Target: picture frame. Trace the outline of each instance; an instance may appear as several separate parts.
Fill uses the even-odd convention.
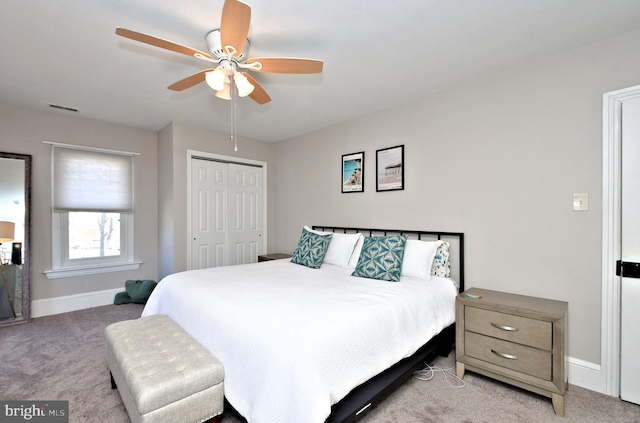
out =
[[[376,192],[388,191],[404,190],[404,145],[397,146],[376,150]]]
[[[349,193],[364,192],[364,152],[359,152],[343,155],[342,156],[342,161],[341,166],[342,170],[341,185],[342,193]]]

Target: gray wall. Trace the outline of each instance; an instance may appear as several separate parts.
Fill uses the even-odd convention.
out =
[[[170,124],[159,132],[144,130],[84,119],[61,112],[44,112],[0,104],[0,151],[33,155],[32,216],[32,300],[46,300],[67,296],[123,288],[127,279],[159,279],[168,274],[187,269],[187,149],[268,162],[268,248],[272,250],[275,243],[274,219],[275,211],[275,144],[239,138],[238,152],[234,152],[227,135],[178,123]],[[50,141],[142,153],[134,158],[135,180],[135,247],[134,258],[143,262],[139,270],[105,273],[95,275],[48,280],[43,272],[52,267],[51,166],[51,146],[41,141]]]
[[[486,76],[368,115],[277,143],[276,214],[277,251],[293,252],[303,224],[323,224],[349,226],[459,231],[466,232],[466,285],[569,301],[569,356],[600,364],[601,291],[602,125],[602,93],[640,83],[640,31],[634,32],[554,56],[540,59],[531,64]],[[375,185],[375,154],[378,149],[404,144],[406,190],[376,193]],[[342,194],[340,188],[341,155],[365,150],[365,193]],[[572,194],[588,192],[590,208],[586,213],[572,211]]]
[[[87,120],[60,112],[42,112],[0,104],[0,147],[2,151],[32,155],[32,300],[38,300],[122,288],[126,279],[158,279],[158,262],[155,246],[157,242],[157,132]],[[135,203],[134,241],[135,245],[134,258],[143,262],[139,270],[107,273],[87,276],[48,280],[43,271],[52,269],[51,164],[51,145],[42,143],[48,141],[136,152],[142,155],[134,157]]]
[[[188,184],[187,175],[188,150],[267,162],[267,217],[268,250],[272,249],[275,242],[275,226],[273,218],[276,214],[275,199],[274,169],[276,145],[269,143],[238,137],[238,152],[233,152],[233,145],[226,134],[216,132],[180,123],[173,123],[161,130],[159,138],[159,161],[158,178],[161,183],[159,197],[160,245],[162,249],[160,253],[161,261],[160,278],[174,272],[188,270],[188,236],[189,232],[187,210],[187,188]]]

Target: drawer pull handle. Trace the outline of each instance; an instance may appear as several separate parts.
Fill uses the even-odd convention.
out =
[[[518,331],[518,328],[513,327],[504,325],[497,324],[492,322],[491,325],[496,328],[499,329],[506,331],[510,331],[513,332]]]
[[[496,355],[503,358],[511,360],[516,360],[519,358],[515,355],[514,355],[503,353],[498,352],[492,349],[491,348],[491,352]]]

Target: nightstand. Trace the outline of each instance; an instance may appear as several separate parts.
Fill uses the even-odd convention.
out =
[[[290,258],[293,256],[289,254],[279,253],[271,253],[273,254],[259,255],[258,258],[258,262],[262,262],[267,261],[282,259]]]
[[[464,293],[459,294],[456,301],[456,344],[457,376],[463,378],[466,369],[551,398],[555,413],[560,416],[564,416],[564,395],[567,388],[567,373],[566,340],[568,303],[564,302],[482,289],[472,288],[465,292],[481,294],[481,299],[470,298]]]

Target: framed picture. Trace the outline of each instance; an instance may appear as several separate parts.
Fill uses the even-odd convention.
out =
[[[377,184],[376,191],[381,191],[404,190],[404,146],[401,145],[376,151],[376,178]]]
[[[342,193],[364,192],[364,152],[360,152],[349,154],[342,156]]]

